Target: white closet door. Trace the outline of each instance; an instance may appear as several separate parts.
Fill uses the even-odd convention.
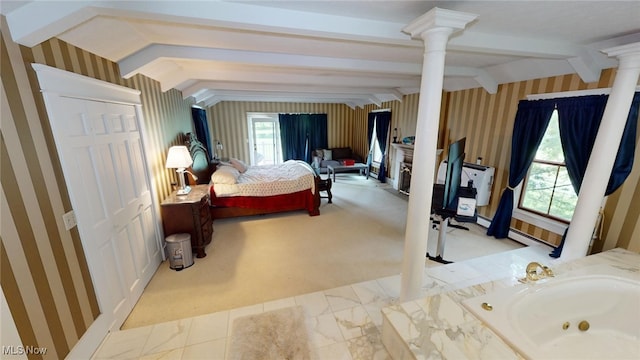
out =
[[[151,194],[147,180],[135,106],[57,96],[47,98],[47,107],[52,116],[51,121],[77,218],[80,233],[99,297],[101,311],[106,312],[112,320],[109,327],[113,330],[122,324],[132,309],[159,263],[159,253],[154,226]]]
[[[110,330],[117,330],[127,317],[162,260],[161,245],[161,225],[159,221],[159,206],[152,195],[153,189],[144,155],[141,103],[139,91],[40,64],[32,64],[37,74],[71,202],[78,221],[78,230],[100,308],[100,314],[68,355],[72,358],[89,358]]]

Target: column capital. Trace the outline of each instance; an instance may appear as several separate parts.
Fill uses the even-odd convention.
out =
[[[422,38],[422,34],[430,30],[437,28],[449,28],[453,32],[461,30],[465,28],[467,24],[476,19],[478,15],[474,14],[450,10],[434,7],[426,13],[419,17],[403,28],[403,32],[410,34],[412,38]]]
[[[620,60],[620,64],[619,68],[635,68],[640,67],[640,42],[628,44],[605,49],[601,51],[611,57],[616,57]]]

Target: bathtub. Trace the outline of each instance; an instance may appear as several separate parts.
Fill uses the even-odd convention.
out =
[[[627,269],[598,265],[567,274],[559,274],[555,277],[500,290],[463,301],[463,305],[524,357],[530,359],[640,359],[640,273],[637,269]]]

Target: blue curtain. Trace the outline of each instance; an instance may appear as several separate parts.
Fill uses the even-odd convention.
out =
[[[213,154],[210,138],[207,119],[205,110],[200,108],[192,107],[191,110],[197,139],[204,145],[208,153],[209,159],[210,161],[213,157],[214,152]]]
[[[327,114],[279,114],[279,123],[281,138],[283,157],[285,161],[290,159],[301,160],[311,163],[311,153],[313,149],[324,148],[328,148],[327,131]]]
[[[375,117],[376,125],[376,137],[381,150],[382,156],[380,163],[380,168],[378,174],[378,180],[383,183],[386,183],[386,155],[387,140],[391,119],[391,112],[377,112]]]
[[[636,140],[636,136],[639,118],[640,106],[640,92],[636,92],[633,98],[631,106],[625,127],[612,172],[605,195],[610,195],[618,189],[626,179],[630,173],[632,169],[634,158]]]
[[[519,102],[514,125],[512,140],[512,150],[510,162],[508,187],[504,190],[494,217],[487,231],[487,235],[505,239],[508,235],[513,209],[513,202],[514,198],[513,189],[523,180],[540,144],[550,120],[556,101],[545,100],[529,101],[524,100]]]
[[[591,152],[608,98],[607,94],[590,96],[577,97],[562,99],[556,99],[558,106],[557,106],[560,131],[560,135],[568,173],[574,190],[578,193]]]
[[[304,158],[305,147],[306,143],[306,132],[301,121],[299,121],[299,114],[279,114],[279,122],[283,160],[287,160],[291,159],[300,160]]]
[[[327,114],[308,114],[308,125],[309,138],[307,152],[305,159],[306,163],[311,163],[313,159],[311,155],[315,149],[324,149],[328,148],[328,135]]]
[[[563,99],[557,99],[560,134],[567,168],[574,190],[579,193],[589,159],[608,99],[608,95],[595,95]],[[638,119],[638,109],[640,105],[640,93],[635,93],[625,126],[605,195],[609,195],[619,188],[631,172],[634,160],[635,145]],[[561,255],[568,228],[563,235],[561,243],[549,256],[557,258]]]

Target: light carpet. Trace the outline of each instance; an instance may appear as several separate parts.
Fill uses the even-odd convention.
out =
[[[213,243],[206,248],[207,257],[195,260],[195,265],[178,272],[170,269],[167,261],[161,264],[122,328],[127,329],[216,312],[324,290],[384,277],[401,273],[405,229],[408,202],[386,190],[390,185],[356,175],[339,174],[332,187],[333,203],[329,204],[323,198],[319,216],[311,217],[305,212],[297,212],[230,219],[214,220]],[[483,243],[517,244],[509,240],[501,241],[480,236],[472,241],[454,240],[458,236],[463,239],[469,235],[455,229],[449,237],[445,254],[447,260],[457,261],[465,257],[480,256],[509,249],[492,249]],[[438,239],[436,232],[429,235],[431,239]],[[425,259],[425,266],[431,262]]]
[[[254,315],[246,316],[235,319],[233,323],[230,348],[227,359],[232,360],[262,360],[266,359],[281,360],[310,360],[310,350],[303,309],[300,305]]]

